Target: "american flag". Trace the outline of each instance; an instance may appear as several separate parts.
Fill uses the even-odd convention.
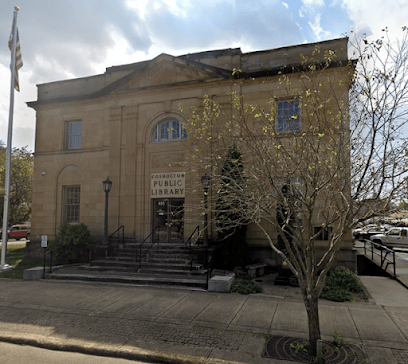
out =
[[[20,92],[19,83],[18,72],[19,70],[23,65],[21,49],[19,40],[19,36],[18,29],[16,29],[16,40],[15,61],[15,70],[14,74],[15,84],[15,89]],[[11,33],[10,36],[8,44],[9,49],[12,50],[13,40],[13,33]]]

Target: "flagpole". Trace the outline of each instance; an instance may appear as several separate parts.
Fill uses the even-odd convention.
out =
[[[8,132],[6,152],[5,188],[3,217],[2,241],[0,270],[8,270],[12,268],[10,265],[6,264],[7,243],[8,237],[9,206],[10,194],[10,185],[11,163],[12,141],[13,120],[14,104],[14,94],[16,71],[16,59],[15,55],[16,51],[17,17],[19,7],[15,5],[15,10],[13,15],[12,36],[11,63],[11,75],[10,98],[9,115]]]

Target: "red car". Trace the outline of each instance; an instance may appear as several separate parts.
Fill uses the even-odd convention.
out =
[[[24,238],[27,240],[29,240],[31,231],[31,226],[29,225],[13,225],[8,232],[9,239],[10,238],[12,238],[18,240]]]

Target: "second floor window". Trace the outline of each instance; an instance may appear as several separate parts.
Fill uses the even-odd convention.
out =
[[[181,140],[188,138],[187,137],[186,129],[182,125],[177,119],[167,119],[157,124],[153,130],[151,138],[151,142],[161,142]]]
[[[82,136],[82,125],[81,121],[72,121],[67,123],[67,149],[77,149],[81,148]]]
[[[286,99],[284,100],[277,100],[277,106],[276,129],[277,133],[300,132],[301,130],[301,120],[300,99]]]

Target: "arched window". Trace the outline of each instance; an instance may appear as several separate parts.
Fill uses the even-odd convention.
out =
[[[177,119],[165,119],[157,124],[153,130],[151,138],[151,142],[158,142],[173,141],[186,139],[187,137],[186,129],[183,126]]]

